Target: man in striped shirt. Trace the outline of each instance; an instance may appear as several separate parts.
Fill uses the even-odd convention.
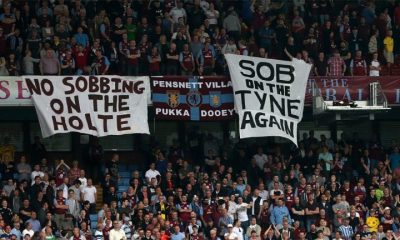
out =
[[[131,239],[132,235],[132,222],[131,222],[129,217],[125,216],[123,220],[123,226],[122,224],[121,228],[125,233],[125,235],[127,239]]]
[[[347,218],[344,220],[344,224],[339,227],[339,229],[342,235],[342,237],[344,240],[348,240],[352,239],[354,233],[353,229],[349,224],[349,218]]]

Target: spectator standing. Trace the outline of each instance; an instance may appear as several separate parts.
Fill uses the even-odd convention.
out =
[[[238,41],[240,38],[241,28],[241,24],[240,20],[237,15],[237,14],[232,6],[228,10],[229,14],[225,18],[223,21],[223,26],[230,38],[232,38],[236,41]]]
[[[0,57],[0,76],[9,76],[9,74],[8,70],[6,66],[7,63],[4,57]]]
[[[210,47],[210,43],[208,42],[207,41],[204,45],[204,47],[200,53],[199,54],[197,58],[199,69],[199,73],[201,73],[203,75],[212,75],[214,71],[215,61],[215,52]]]
[[[130,40],[128,49],[126,51],[128,52],[126,53],[127,59],[127,75],[130,76],[138,76],[139,74],[139,59],[141,55],[140,51],[136,48],[136,41],[134,40]]]
[[[166,55],[166,65],[167,63],[166,70],[166,74],[169,75],[177,75],[179,67],[179,58],[180,56],[177,51],[175,42],[174,44],[172,41],[170,44],[169,50]]]
[[[55,200],[54,201],[54,206],[55,208],[54,213],[55,211],[54,219],[55,223],[56,221],[57,226],[61,226],[61,225],[64,220],[66,212],[67,214],[68,209],[68,205],[66,205],[66,200],[63,196],[63,191],[61,190],[57,190],[57,195]]]
[[[379,33],[376,29],[372,34],[369,40],[368,46],[368,50],[369,54],[374,54],[372,53],[378,52],[378,43]]]
[[[325,56],[324,52],[319,52],[318,57],[314,62],[314,72],[316,76],[327,76],[328,68],[328,64],[326,59]]]
[[[365,60],[366,59],[363,59],[361,50],[357,50],[355,56],[351,61],[350,65],[351,73],[352,76],[366,76],[367,74],[367,64]]]
[[[277,205],[274,207],[273,208],[271,213],[270,220],[271,224],[275,225],[275,226],[280,224],[281,226],[284,218],[287,218],[291,223],[291,217],[288,208],[284,205],[284,201],[282,199],[278,199],[277,201]]]
[[[97,191],[95,186],[94,186],[91,178],[89,178],[87,182],[87,186],[83,188],[81,193],[82,195],[81,199],[84,201],[88,201],[90,204],[90,211],[89,209],[90,214],[93,214],[95,210],[96,203],[97,197]]]
[[[393,52],[394,48],[394,41],[393,36],[392,38],[393,33],[390,29],[388,32],[387,30],[386,36],[383,41],[384,47],[384,52],[383,52],[385,57],[388,68],[390,69],[392,63],[393,64],[394,62],[394,56]]]
[[[113,224],[113,229],[110,231],[109,236],[109,240],[127,240],[127,238],[123,229],[121,229],[121,226],[119,221],[114,221]]]
[[[271,52],[272,46],[275,42],[275,39],[276,35],[274,30],[271,26],[271,24],[269,20],[266,20],[264,23],[264,27],[260,29],[260,30],[258,33],[259,39],[259,43],[260,47],[264,48],[267,52]]]
[[[45,56],[41,57],[40,64],[40,73],[43,75],[59,75],[61,70],[61,68],[59,60],[56,58],[55,53],[53,50],[47,50]]]
[[[261,232],[262,231],[261,226],[257,224],[257,220],[256,217],[252,217],[251,220],[249,227],[247,228],[246,235],[249,238],[251,238],[253,231],[255,231],[257,237],[256,239],[260,240]]]
[[[110,62],[108,58],[105,56],[103,56],[103,54],[101,50],[96,50],[96,57],[92,66],[94,68],[97,75],[106,75],[108,72],[110,66]]]
[[[26,50],[26,54],[24,58],[23,59],[23,72],[27,75],[33,75],[35,74],[34,69],[35,63],[39,63],[40,61],[40,59],[33,58],[31,55],[31,51],[30,50]]]
[[[151,49],[151,53],[148,55],[147,56],[149,64],[149,70],[152,76],[157,76],[161,74],[161,65],[160,67],[161,61],[161,57],[158,51],[158,47],[154,47]]]
[[[195,68],[195,64],[193,55],[189,48],[189,46],[188,44],[184,44],[183,46],[183,50],[180,54],[179,56],[179,60],[181,68],[181,75],[186,76],[192,76]]]
[[[339,229],[344,240],[348,240],[352,239],[352,238],[354,234],[353,228],[349,225],[350,220],[347,218],[345,218],[343,223],[339,228]]]
[[[176,0],[176,7],[172,8],[170,12],[169,13],[171,16],[175,25],[177,25],[178,24],[180,19],[182,19],[185,24],[187,20],[187,15],[186,11],[183,7],[183,2],[182,0],[178,0],[177,2]]]
[[[338,50],[335,50],[332,57],[328,60],[329,74],[331,76],[343,76],[345,71],[346,71],[346,65],[343,59],[341,58]]]
[[[380,63],[378,59],[378,53],[374,52],[372,55],[372,59],[369,67],[370,71],[369,72],[369,76],[379,76],[381,68]]]

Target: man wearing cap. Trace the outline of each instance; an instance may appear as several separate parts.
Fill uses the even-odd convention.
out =
[[[384,209],[384,213],[382,217],[381,216],[381,221],[380,221],[383,226],[383,230],[386,231],[392,229],[392,225],[394,224],[394,218],[391,214],[391,208],[389,207],[385,207]]]

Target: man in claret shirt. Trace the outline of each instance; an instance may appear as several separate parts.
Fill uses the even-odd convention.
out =
[[[189,48],[189,46],[188,44],[184,44],[183,49],[184,50],[180,53],[179,60],[181,67],[181,74],[184,76],[188,76],[193,75],[193,72],[195,67],[194,58],[192,53]]]
[[[203,75],[212,75],[214,71],[215,61],[215,51],[210,47],[210,43],[208,42],[207,41],[204,45],[204,47],[199,53],[196,59],[197,63],[197,64],[199,67],[199,73]]]
[[[359,50],[357,51],[355,56],[353,60],[352,58],[350,65],[351,71],[351,75],[354,76],[366,76],[367,74],[367,64],[365,60],[362,56],[362,52]]]
[[[76,48],[74,49],[73,56],[75,61],[76,73],[77,75],[81,75],[82,74],[84,69],[88,64],[88,59],[89,55],[88,48],[86,48],[82,45],[81,44]]]

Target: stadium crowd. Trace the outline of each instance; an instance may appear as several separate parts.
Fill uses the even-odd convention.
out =
[[[289,60],[295,56],[315,65],[311,74],[320,76],[357,75],[365,75],[378,76],[382,70],[386,75],[392,73],[392,67],[397,68],[397,57],[400,52],[400,7],[396,0],[356,0],[344,1],[322,0],[248,0],[236,1],[208,0],[81,0],[2,0],[1,4],[0,27],[0,74],[13,76],[37,74],[50,75],[88,74],[153,75],[198,75],[227,74],[227,68],[222,54],[229,53]]]
[[[84,170],[82,166],[85,162],[72,161],[71,165],[60,159],[48,159],[44,146],[37,137],[29,155],[22,154],[18,161],[14,159],[15,151],[8,138],[0,148],[2,162],[0,166],[1,180],[0,239],[64,239],[77,240],[92,239],[119,240],[123,239],[142,240],[222,239],[233,240],[276,240],[280,239],[307,240],[335,240],[366,239],[383,240],[398,239],[400,235],[400,156],[398,143],[394,142],[389,148],[383,148],[377,140],[363,141],[355,134],[351,137],[341,136],[341,141],[335,142],[322,135],[317,139],[312,131],[303,135],[298,148],[285,151],[278,145],[269,147],[266,151],[255,143],[250,145],[243,142],[222,144],[210,134],[205,135],[195,130],[188,135],[189,146],[186,152],[176,142],[165,149],[154,143],[151,152],[145,160],[147,167],[133,170],[126,190],[121,190],[121,165],[118,153],[105,160],[102,146],[96,140],[91,144],[86,161],[91,161],[103,166],[104,172],[93,174],[93,164]],[[102,209],[96,209],[99,188],[103,189]],[[99,185],[92,185],[95,180]]]
[[[193,239],[229,240],[288,239],[336,239],[398,239],[400,223],[400,157],[398,145],[394,144],[385,150],[378,141],[365,142],[355,136],[335,142],[322,136],[317,140],[312,132],[301,141],[298,148],[287,152],[278,147],[265,149],[243,144],[220,144],[211,136],[203,136],[195,131],[189,135],[188,157],[177,143],[166,149],[155,146],[147,168],[134,171],[127,191],[119,194],[120,180],[119,156],[115,154],[104,162],[104,172],[88,167],[83,168],[80,162],[48,159],[44,145],[37,138],[30,153],[15,160],[14,148],[6,139],[0,149],[1,162],[0,167],[1,180],[0,239],[101,239],[110,240],[133,239],[147,240],[154,239],[170,240]],[[295,57],[314,64],[312,74],[320,76],[357,75],[378,76],[383,68],[391,69],[395,67],[400,48],[400,7],[395,1],[269,0],[237,1],[203,0],[185,1],[163,0],[138,1],[128,0],[80,1],[48,0],[2,0],[0,19],[0,76],[12,76],[37,74],[48,75],[95,74],[152,75],[198,75],[227,74],[227,69],[222,54],[229,53],[289,60]],[[94,163],[104,160],[102,147],[96,142],[90,149],[90,158]],[[104,207],[96,212],[97,188],[93,182],[102,184]],[[97,225],[92,227],[90,215],[96,215]]]

